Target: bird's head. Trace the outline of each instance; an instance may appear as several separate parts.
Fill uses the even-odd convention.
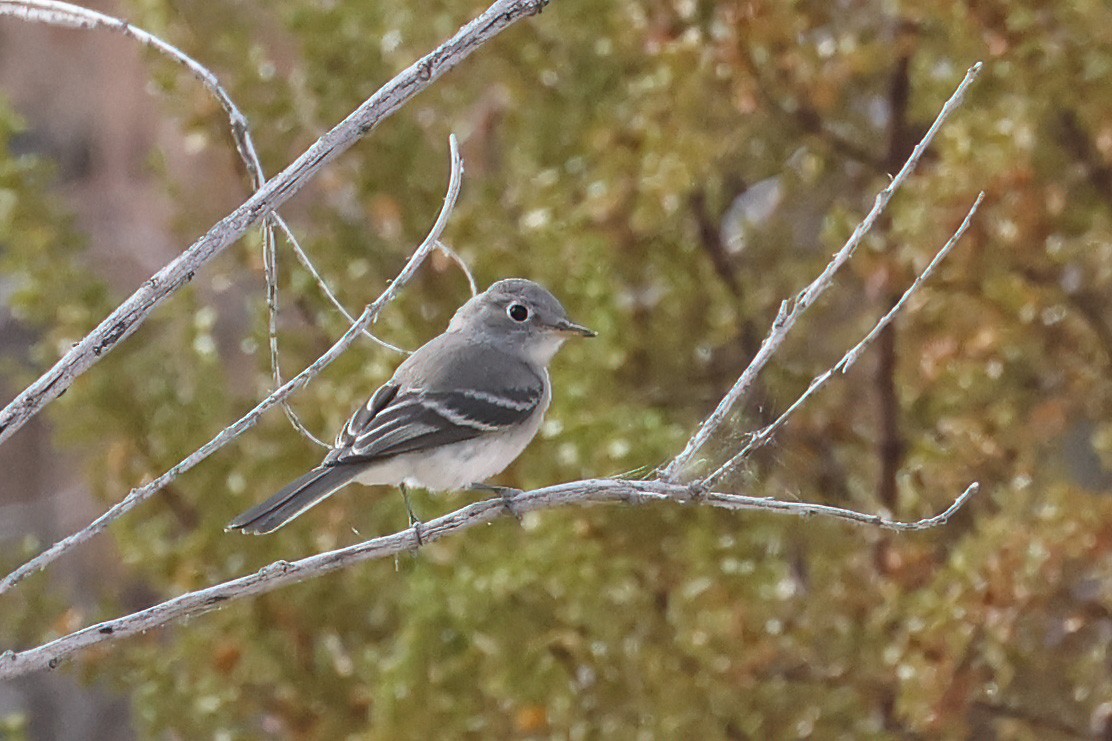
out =
[[[458,310],[451,321],[448,331],[470,330],[481,334],[484,340],[521,352],[539,364],[546,365],[565,340],[572,336],[593,337],[598,333],[571,321],[561,303],[544,287],[527,279],[511,278],[499,281],[471,299]]]

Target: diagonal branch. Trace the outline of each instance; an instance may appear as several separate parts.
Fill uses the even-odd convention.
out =
[[[712,487],[749,455],[754,450],[766,444],[796,411],[822,388],[835,374],[847,372],[860,356],[892,322],[910,298],[925,282],[966,232],[985,195],[983,190],[978,196],[958,228],[946,243],[935,255],[930,262],[885,315],[878,321],[867,335],[844,355],[835,365],[813,379],[805,392],[798,397],[777,419],[750,435],[745,445],[726,462],[701,482],[703,486]]]
[[[380,312],[412,278],[428,255],[441,247],[440,239],[458,197],[462,181],[463,167],[456,138],[453,134],[450,138],[451,158],[451,175],[444,203],[431,230],[401,271],[388,287],[360,316],[332,347],[309,366],[270,395],[235,423],[227,427],[202,447],[150,483],[132,490],[126,497],[83,529],[56,543],[0,580],[0,595],[31,574],[42,569],[68,551],[97,535],[111,523],[129,512],[176,478],[237,438],[257,423],[262,414],[304,386],[352,345],[363,330],[371,326]]]
[[[733,407],[748,392],[758,375],[781,345],[798,320],[832,285],[835,274],[853,255],[857,247],[884,210],[896,191],[910,175],[944,123],[960,104],[966,91],[979,75],[982,65],[979,61],[968,70],[965,77],[944,105],[933,123],[901,169],[882,192],[878,194],[871,210],[819,276],[790,302],[783,302],[769,332],[756,355],[712,413],[700,426],[681,453],[662,470],[661,478],[668,481],[676,481],[690,464],[696,454],[725,421]]]
[[[77,377],[134,332],[159,304],[190,281],[196,272],[240,237],[254,224],[264,218],[301,189],[321,168],[344,152],[386,118],[493,37],[520,19],[538,14],[549,0],[496,0],[486,11],[462,28],[450,39],[403,71],[369,98],[345,119],[324,135],[282,172],[267,182],[239,207],[219,222],[185,251],[149,279],[90,333],[73,347],[49,370],[23,391],[0,412],[0,443],[4,442],[47,404],[67,389]]]
[[[657,502],[696,503],[732,510],[758,510],[798,516],[816,515],[901,531],[920,531],[944,524],[978,491],[978,484],[972,484],[940,514],[911,523],[836,507],[723,493],[703,493],[701,489],[658,481],[633,481],[614,479],[597,479],[572,482],[469,504],[449,514],[395,533],[292,562],[277,561],[255,573],[183,595],[129,615],[93,625],[34,648],[0,653],[0,680],[54,667],[78,652],[103,643],[129,637],[183,619],[213,611],[231,601],[276,590],[281,587],[317,577],[362,562],[390,557],[510,514],[514,515],[575,504],[619,501],[633,506]]]

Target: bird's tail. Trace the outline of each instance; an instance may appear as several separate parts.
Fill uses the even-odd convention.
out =
[[[358,474],[355,466],[320,466],[292,482],[269,499],[237,516],[226,526],[226,530],[239,530],[248,534],[264,534],[272,532],[292,520],[348,483]]]

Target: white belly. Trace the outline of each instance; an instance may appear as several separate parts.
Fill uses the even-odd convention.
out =
[[[436,491],[455,490],[484,481],[502,471],[521,454],[537,433],[550,401],[550,393],[546,390],[546,394],[529,420],[518,428],[503,432],[487,433],[475,438],[444,446],[439,449],[399,455],[367,468],[355,480],[367,485],[404,485]]]

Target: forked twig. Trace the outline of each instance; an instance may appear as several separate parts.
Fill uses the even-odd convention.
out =
[[[966,232],[985,195],[983,190],[978,196],[958,228],[925,268],[884,316],[877,322],[869,333],[843,356],[836,364],[812,380],[806,391],[772,422],[749,435],[746,444],[728,460],[701,482],[704,487],[712,487],[756,449],[767,443],[786,422],[790,416],[815,394],[837,373],[845,373],[906,305],[911,296],[921,287]]]
[[[984,195],[980,195],[955,233],[886,315],[880,319],[868,335],[811,385],[776,421],[754,435],[746,446],[704,481],[682,484],[674,480],[724,419],[803,312],[829,287],[837,270],[852,255],[856,247],[975,76],[981,65],[975,65],[892,183],[878,197],[873,209],[823,272],[791,305],[785,301],[760,352],[719,406],[692,437],[685,449],[656,480],[634,481],[613,478],[577,481],[470,504],[427,523],[417,523],[402,531],[290,563],[280,561],[250,575],[177,597],[133,614],[87,627],[35,648],[0,653],[0,680],[54,666],[87,647],[140,633],[186,617],[203,614],[231,601],[325,574],[359,562],[392,556],[503,516],[591,502],[622,502],[632,505],[665,502],[773,512],[801,516],[816,515],[901,531],[919,531],[943,524],[975,494],[979,486],[974,482],[940,514],[909,522],[832,506],[712,491],[708,490],[753,448],[766,440],[835,374],[848,368],[900,311],[965,232]],[[458,194],[462,167],[454,136],[451,141],[452,175],[444,205],[431,231],[394,282],[365,310],[329,351],[207,444],[152,483],[139,488],[83,530],[58,543],[0,581],[0,593],[89,538],[151,496],[164,485],[252,427],[261,415],[304,385],[349,347],[416,271],[431,250],[440,249],[467,268],[439,239]],[[467,272],[473,293],[477,290]],[[296,175],[285,179],[296,184]]]
[[[721,426],[740,399],[746,395],[759,374],[782,344],[797,321],[831,286],[836,273],[852,256],[863,238],[870,230],[896,191],[910,175],[937,133],[948,118],[960,105],[964,95],[980,73],[983,64],[977,62],[969,70],[905,163],[886,188],[877,195],[873,207],[818,277],[790,302],[784,301],[771,327],[754,358],[716,408],[701,424],[682,452],[661,471],[661,479],[669,481],[677,481],[692,462],[695,455]]]

